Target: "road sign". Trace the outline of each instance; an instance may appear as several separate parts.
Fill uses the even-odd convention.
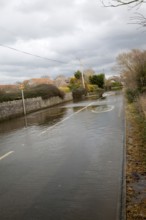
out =
[[[22,84],[20,84],[19,89],[22,90],[24,89],[24,85]]]

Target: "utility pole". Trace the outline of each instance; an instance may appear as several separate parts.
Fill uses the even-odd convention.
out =
[[[81,60],[82,59],[78,59],[80,63],[80,68],[81,72],[82,82],[83,88],[85,88],[85,84],[83,72],[83,64]]]
[[[19,88],[20,88],[21,92],[22,98],[23,107],[24,115],[26,115],[26,109],[25,104],[24,93],[23,89],[24,91],[24,85],[22,83]]]

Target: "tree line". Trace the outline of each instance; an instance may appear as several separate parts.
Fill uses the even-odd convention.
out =
[[[119,54],[117,58],[116,70],[121,74],[122,78],[126,88],[126,93],[129,101],[131,102],[135,101],[138,96],[146,92],[146,50],[133,49],[131,51]]]

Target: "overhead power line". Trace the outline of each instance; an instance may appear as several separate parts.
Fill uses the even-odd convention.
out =
[[[32,56],[43,59],[55,62],[61,63],[65,63],[65,62],[53,59],[48,59],[50,58],[40,56],[38,55],[32,54],[28,52],[23,51],[12,47],[10,47],[6,45],[0,44],[1,47],[7,48],[15,51],[21,53],[31,56]]]

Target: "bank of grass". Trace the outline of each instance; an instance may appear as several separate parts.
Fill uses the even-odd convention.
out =
[[[126,108],[127,133],[126,146],[127,144],[126,151],[126,160],[127,158],[126,165],[126,214],[127,220],[137,220],[146,219],[146,119],[144,115],[139,113],[139,110],[136,102],[132,103],[127,103]]]

